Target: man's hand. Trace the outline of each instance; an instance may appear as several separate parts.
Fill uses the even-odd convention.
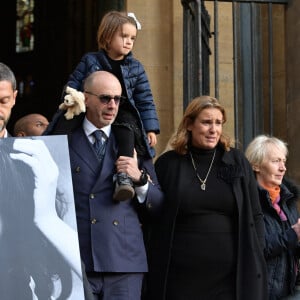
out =
[[[135,150],[134,151],[134,157],[120,156],[116,162],[116,168],[118,173],[125,173],[132,178],[133,181],[138,181],[141,175],[141,172],[138,167],[137,158],[137,154]]]

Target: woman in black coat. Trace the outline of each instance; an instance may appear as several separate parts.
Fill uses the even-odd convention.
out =
[[[202,96],[194,99],[187,108],[178,129],[171,142],[172,150],[166,152],[159,157],[155,164],[157,175],[166,198],[166,203],[164,211],[160,218],[152,225],[148,241],[149,271],[146,287],[148,300],[267,300],[267,290],[266,267],[263,255],[264,240],[263,217],[258,199],[257,186],[250,164],[241,152],[230,147],[230,139],[225,136],[222,131],[226,118],[225,110],[217,99],[207,96]]]
[[[291,182],[283,178],[286,171],[286,159],[288,152],[286,144],[281,140],[277,138],[264,135],[259,135],[249,145],[246,150],[246,154],[254,170],[258,184],[260,200],[264,215],[264,219],[266,234],[266,239],[265,256],[267,261],[269,298],[270,300],[285,299],[300,299],[300,292],[295,296],[296,284],[296,279],[298,274],[299,266],[300,244],[299,246],[300,234],[300,226],[299,213],[297,207],[297,203],[299,192],[296,186]],[[282,298],[288,296],[290,298]]]

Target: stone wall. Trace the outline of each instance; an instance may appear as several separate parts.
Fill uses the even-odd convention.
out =
[[[138,38],[133,51],[136,58],[140,60],[144,66],[148,75],[155,101],[159,117],[161,128],[161,133],[158,137],[157,154],[161,153],[165,147],[170,136],[177,125],[182,115],[182,18],[182,8],[179,0],[167,1],[153,0],[149,1],[131,0],[127,0],[127,11],[131,11],[135,13],[142,26],[142,30],[138,32]]]
[[[299,53],[300,45],[300,21],[299,17],[300,13],[300,0],[290,0],[286,10],[286,65],[287,81],[286,85],[287,103],[287,131],[289,150],[288,168],[290,177],[300,183],[300,164],[299,160],[300,154],[300,136],[299,132],[300,124],[300,75],[299,76],[300,68],[300,57]]]

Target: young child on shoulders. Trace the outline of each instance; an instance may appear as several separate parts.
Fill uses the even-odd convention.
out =
[[[156,135],[160,132],[159,122],[148,78],[143,66],[138,60],[133,57],[132,50],[137,37],[137,31],[141,28],[140,24],[132,13],[128,14],[124,12],[110,11],[103,17],[98,29],[97,37],[98,51],[86,53],[82,58],[69,78],[67,85],[71,87],[84,92],[91,96],[100,97],[93,91],[83,91],[83,83],[86,77],[91,73],[96,71],[103,70],[113,73],[119,80],[122,86],[122,95],[124,99],[119,106],[119,111],[116,119],[113,125],[113,131],[117,139],[119,150],[118,155],[133,157],[135,148],[138,157],[145,156],[154,157],[155,153],[154,147],[157,143],[157,139]],[[135,193],[131,178],[124,173],[116,173],[116,186],[114,197],[115,201],[122,201],[133,197]]]

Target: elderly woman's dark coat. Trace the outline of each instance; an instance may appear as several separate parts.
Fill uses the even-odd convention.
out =
[[[297,273],[299,266],[300,247],[296,233],[291,227],[294,224],[298,222],[299,214],[297,207],[297,202],[299,195],[298,187],[292,182],[290,180],[284,179],[284,180],[280,187],[280,205],[287,218],[286,222],[281,221],[279,216],[273,207],[268,192],[260,187],[259,190],[259,194],[262,208],[264,215],[266,238],[265,256],[267,261],[269,298],[271,300],[275,300],[280,299],[284,296],[293,294],[295,288]]]
[[[265,261],[263,253],[264,243],[264,233],[263,216],[259,201],[256,181],[251,167],[247,160],[241,152],[236,149],[232,149],[228,152],[224,151],[220,173],[224,180],[231,184],[238,209],[238,248],[236,285],[237,293],[236,300],[264,300],[268,299],[267,292],[267,274]],[[149,272],[146,283],[147,296],[147,300],[165,300],[166,284],[175,223],[180,200],[177,195],[178,189],[180,185],[183,163],[189,158],[188,154],[184,155],[179,155],[173,151],[169,151],[160,156],[155,164],[157,175],[161,186],[166,196],[166,206],[163,214],[151,228],[148,242]],[[222,255],[222,249],[220,249],[220,255]]]

